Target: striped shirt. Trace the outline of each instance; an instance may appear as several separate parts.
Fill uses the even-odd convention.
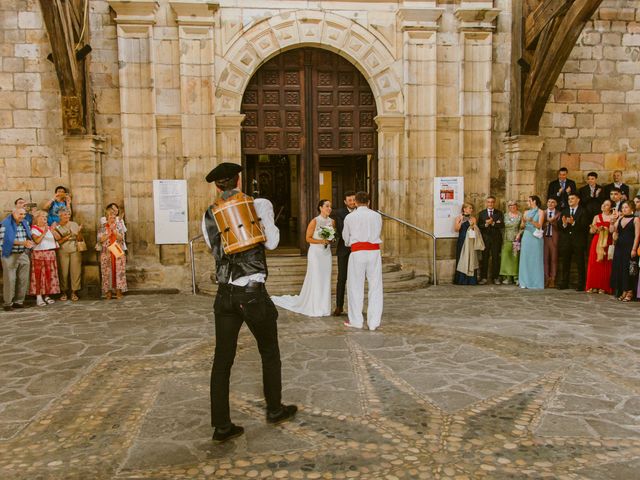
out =
[[[27,236],[26,231],[21,223],[17,225],[16,232],[16,236],[12,248],[11,253],[22,253],[27,249],[22,245],[15,245],[19,242],[21,243],[27,240]],[[0,225],[0,246],[4,242],[5,226],[4,225]]]

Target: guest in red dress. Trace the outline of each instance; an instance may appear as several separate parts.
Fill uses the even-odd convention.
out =
[[[612,213],[612,204],[611,200],[605,200],[601,207],[602,213],[595,216],[589,230],[593,235],[589,254],[587,278],[586,283],[586,291],[590,293],[611,293],[610,280],[612,265],[612,261],[608,256],[608,251],[609,247],[612,243],[612,236],[609,231],[610,224],[617,219],[617,212]]]

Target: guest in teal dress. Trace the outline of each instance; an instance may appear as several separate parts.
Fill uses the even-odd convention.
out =
[[[542,226],[544,219],[544,212],[540,209],[541,201],[539,197],[534,195],[529,197],[528,202],[529,209],[525,213],[522,220],[522,226],[524,230],[522,237],[519,265],[519,284],[521,288],[536,289],[544,289],[544,269],[543,254],[544,248]]]
[[[503,278],[503,284],[510,284],[517,283],[518,279],[519,255],[519,249],[514,247],[514,242],[519,241],[519,235],[522,217],[516,202],[512,200],[507,203],[507,212],[504,217],[504,222],[503,241],[501,255],[500,274]]]

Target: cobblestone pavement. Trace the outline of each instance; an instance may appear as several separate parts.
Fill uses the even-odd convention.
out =
[[[382,328],[375,332],[346,330],[336,318],[312,319],[281,311],[280,326],[285,401],[297,403],[302,409],[294,421],[275,427],[265,424],[261,387],[260,361],[252,337],[244,328],[232,377],[232,418],[247,429],[245,436],[218,446],[210,441],[208,386],[213,341],[211,298],[178,295],[126,297],[122,302],[86,301],[0,314],[0,479],[33,479],[357,478],[370,479],[433,478],[561,478],[624,479],[636,477],[640,463],[640,304],[622,304],[608,297],[567,292],[524,292],[512,287],[465,287],[443,286],[412,293],[387,295]]]

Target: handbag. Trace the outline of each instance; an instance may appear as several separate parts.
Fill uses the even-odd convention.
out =
[[[115,242],[110,245],[109,244],[108,251],[112,254],[113,254],[115,258],[119,258],[123,256],[124,252],[120,246],[117,242]]]
[[[615,250],[615,246],[616,245],[612,244],[608,246],[607,252],[607,256],[608,260],[613,260]]]
[[[543,230],[539,228],[536,228],[533,233],[533,236],[537,238],[543,238]]]
[[[634,259],[631,259],[629,265],[629,276],[633,277],[638,276],[638,275],[640,268],[638,264],[638,260]]]
[[[78,252],[82,252],[87,251],[88,248],[86,242],[83,240],[77,240],[76,243],[77,250]]]

